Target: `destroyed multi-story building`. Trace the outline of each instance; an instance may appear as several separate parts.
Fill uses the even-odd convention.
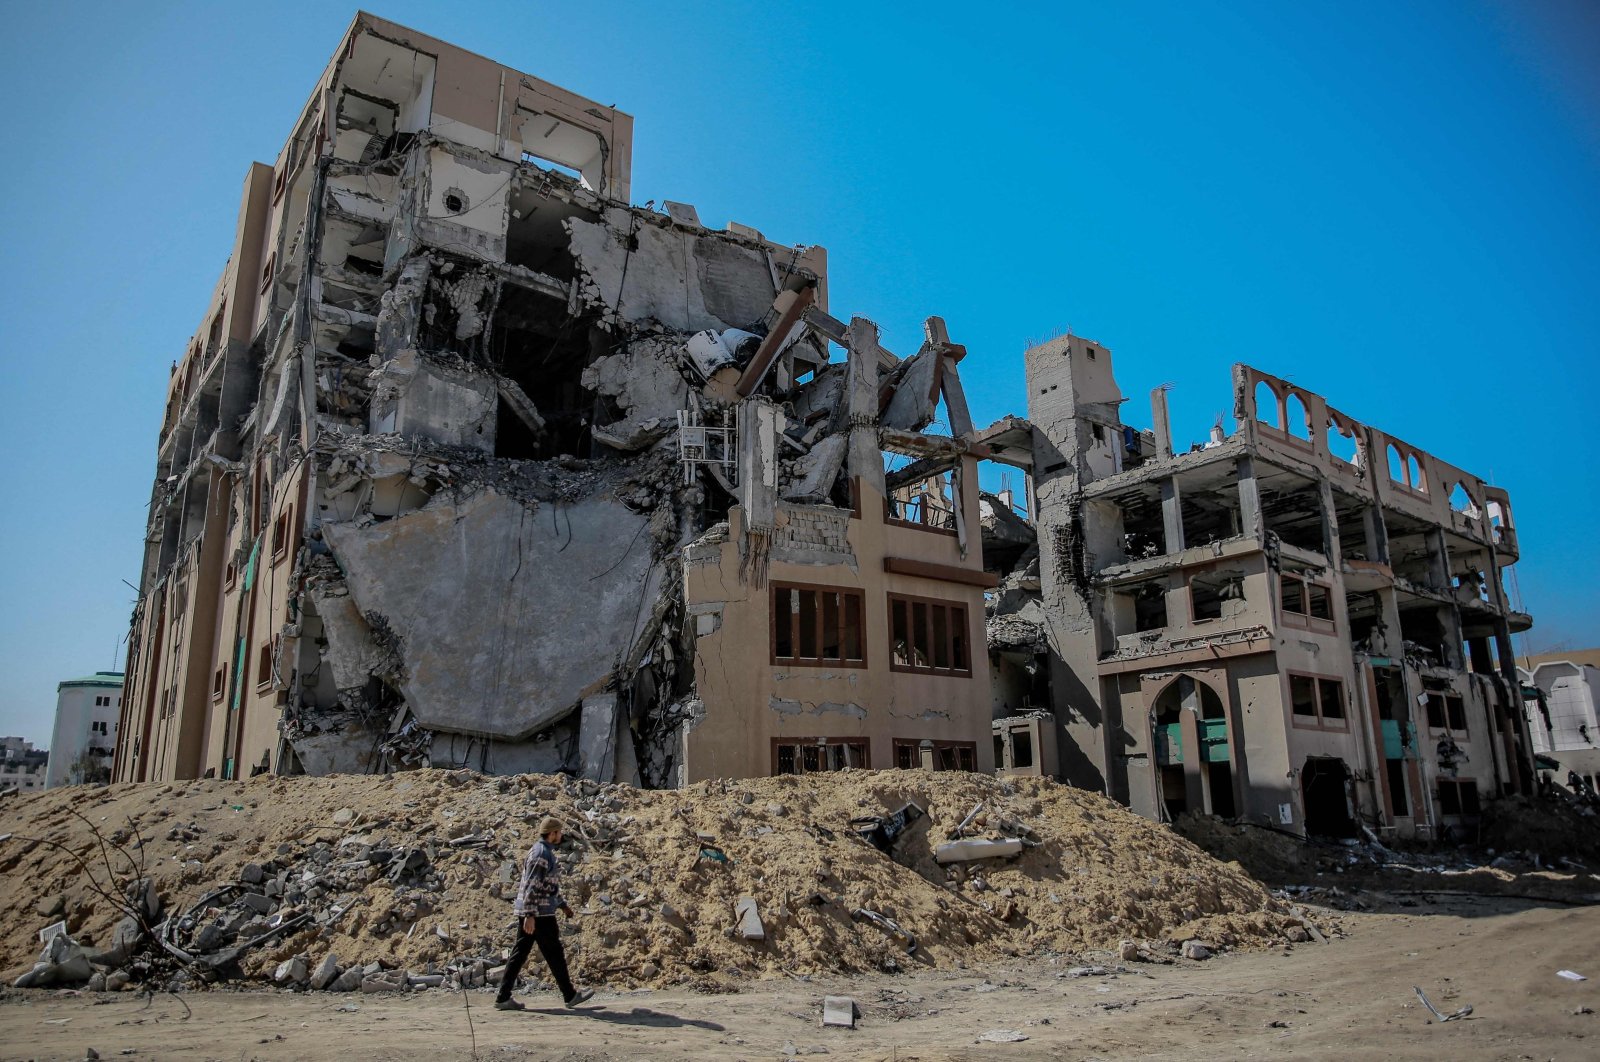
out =
[[[989,770],[991,713],[976,468],[958,366],[965,351],[930,317],[922,349],[902,359],[882,348],[871,321],[830,317],[824,249],[781,245],[738,223],[713,232],[684,204],[630,206],[631,117],[545,82],[363,12],[355,18],[274,163],[248,169],[231,255],[195,335],[173,367],[163,421],[115,767],[118,780],[375,770],[429,764],[502,772],[562,770],[659,786],[707,777],[902,765]],[[942,416],[950,434],[926,432]]]
[[[1205,442],[1174,453],[1164,388],[1151,391],[1152,430],[1128,424],[1107,347],[1069,334],[1030,348],[1026,355],[1029,419],[1006,418],[973,440],[1033,476],[1024,520],[998,499],[986,499],[985,539],[1005,544],[988,632],[999,701],[1011,711],[1052,707],[1063,779],[1105,792],[1152,818],[1194,813],[1247,817],[1303,832],[1353,836],[1362,825],[1407,836],[1440,837],[1477,815],[1480,798],[1530,790],[1533,753],[1509,637],[1532,623],[1509,603],[1502,576],[1520,553],[1508,494],[1382,430],[1359,423],[1299,385],[1240,364],[1233,367],[1234,432],[1225,435],[1221,418]]]
[[[1532,747],[1508,639],[1532,622],[1509,604],[1502,577],[1519,553],[1508,494],[1383,431],[1356,422],[1300,386],[1242,365],[1234,368],[1235,431],[1174,453],[1163,390],[1152,391],[1153,430],[1126,423],[1108,348],[1069,334],[1027,351],[1028,413],[975,431],[960,384],[964,349],[930,316],[920,350],[897,358],[868,319],[831,316],[824,249],[781,245],[738,223],[712,231],[687,204],[631,206],[631,117],[413,30],[358,14],[274,164],[249,168],[229,262],[169,383],[115,762],[118,780],[461,766],[496,772],[563,771],[660,787],[714,777],[916,766],[1059,776],[1161,818],[1189,812],[1246,816],[1300,831],[1438,836],[1475,814],[1480,796],[1529,790]],[[981,460],[1021,469],[1021,490],[979,491]]]

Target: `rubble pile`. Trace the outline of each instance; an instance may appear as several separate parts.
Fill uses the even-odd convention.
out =
[[[1175,834],[1099,796],[1047,781],[919,771],[844,772],[698,784],[681,791],[649,791],[558,776],[485,777],[469,771],[421,770],[397,775],[113,786],[96,792],[55,791],[10,802],[0,825],[0,959],[18,971],[33,960],[41,926],[57,919],[92,959],[126,915],[89,888],[75,857],[31,838],[50,835],[98,869],[100,839],[66,809],[74,805],[105,837],[118,872],[142,869],[166,908],[144,951],[191,981],[250,978],[316,988],[379,991],[492,983],[512,938],[511,905],[521,862],[542,816],[553,814],[568,822],[563,892],[580,916],[562,928],[580,977],[617,985],[688,983],[727,989],[748,976],[941,967],[1018,955],[1132,948],[1141,957],[1163,957],[1196,940],[1208,951],[1291,941],[1303,922],[1235,864],[1221,864]],[[136,965],[97,970],[124,984]]]

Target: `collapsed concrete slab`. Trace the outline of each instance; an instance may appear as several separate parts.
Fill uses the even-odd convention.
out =
[[[648,520],[604,493],[538,513],[489,489],[458,500],[440,496],[418,511],[379,524],[328,524],[323,531],[348,580],[350,595],[362,613],[382,615],[403,648],[404,670],[398,684],[414,717],[424,726],[441,730],[473,732],[510,740],[522,739],[573,710],[589,688],[604,684],[618,657],[627,650],[640,587],[652,562],[651,549],[639,542]]]

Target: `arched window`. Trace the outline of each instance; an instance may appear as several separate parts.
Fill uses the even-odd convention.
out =
[[[1309,442],[1311,437],[1309,414],[1305,403],[1298,393],[1290,391],[1285,401],[1284,430],[1293,437]]]
[[[1416,455],[1412,454],[1407,456],[1406,462],[1407,480],[1412,489],[1425,493],[1427,489]]]
[[[1269,383],[1263,380],[1257,383],[1254,393],[1255,411],[1256,420],[1281,429],[1282,421],[1278,394]]]

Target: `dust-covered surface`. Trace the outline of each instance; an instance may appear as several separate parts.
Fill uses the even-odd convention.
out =
[[[565,1010],[552,990],[526,993],[527,1013],[496,1013],[489,990],[363,996],[263,989],[154,995],[0,990],[0,1038],[5,1056],[79,1060],[92,1046],[102,1058],[229,1058],[337,1062],[353,1058],[420,1059],[581,1060],[694,1058],[704,1060],[816,1058],[896,1061],[1012,1058],[1194,1058],[1449,1059],[1580,1059],[1593,1057],[1600,1020],[1593,942],[1600,937],[1600,907],[1551,908],[1491,900],[1440,907],[1428,914],[1350,914],[1347,939],[1225,955],[1204,963],[1118,965],[1110,955],[1090,956],[1097,968],[1044,959],[887,975],[787,977],[748,982],[739,994],[707,994],[684,987],[631,991],[603,984],[590,1006]],[[853,997],[861,1013],[855,1029],[821,1027],[822,1000],[831,994]],[[1411,988],[1418,985],[1444,1014],[1472,1005],[1472,1015],[1441,1024],[1424,1010]],[[1591,980],[1576,983],[1556,976],[1562,968],[1588,973]],[[995,1033],[1011,1042],[978,1042]]]
[[[1511,797],[1486,804],[1483,830],[1474,844],[1405,842],[1388,845],[1372,841],[1338,841],[1298,838],[1273,828],[1197,815],[1181,816],[1174,828],[1217,859],[1236,863],[1282,896],[1313,900],[1344,910],[1396,910],[1417,906],[1416,898],[1447,894],[1510,897],[1567,904],[1600,904],[1600,863],[1591,833],[1595,824],[1562,803]]]
[[[1192,938],[1214,950],[1257,947],[1302,936],[1303,919],[1235,864],[1221,864],[1171,831],[1101,797],[1047,781],[914,771],[863,772],[699,784],[683,791],[651,791],[544,776],[487,778],[468,772],[425,770],[396,775],[188,782],[54,790],[0,804],[0,851],[0,957],[12,978],[34,962],[39,928],[61,916],[79,942],[104,947],[121,912],[93,894],[68,853],[29,838],[54,838],[100,869],[99,847],[89,824],[142,860],[169,913],[182,914],[217,884],[257,879],[247,888],[267,893],[263,922],[309,914],[307,926],[244,952],[231,976],[264,977],[295,955],[307,959],[300,981],[332,954],[341,969],[362,963],[478,985],[507,948],[518,865],[544,815],[569,822],[564,893],[580,916],[567,925],[567,949],[581,978],[625,986],[688,984],[732,991],[751,977],[944,968],[1021,956],[1059,955],[1135,941],[1144,958],[1170,959]],[[972,832],[981,837],[1023,836],[1035,842],[1015,858],[939,867],[932,852],[981,801]],[[855,838],[851,818],[891,813],[911,801],[927,810],[896,840],[893,859]],[[735,906],[743,895],[756,899],[766,939],[746,940],[736,930]],[[227,925],[227,913],[211,910],[175,936],[190,949],[205,924]],[[1323,918],[1320,931],[1334,935],[1337,921]],[[127,857],[111,853],[120,873]]]

